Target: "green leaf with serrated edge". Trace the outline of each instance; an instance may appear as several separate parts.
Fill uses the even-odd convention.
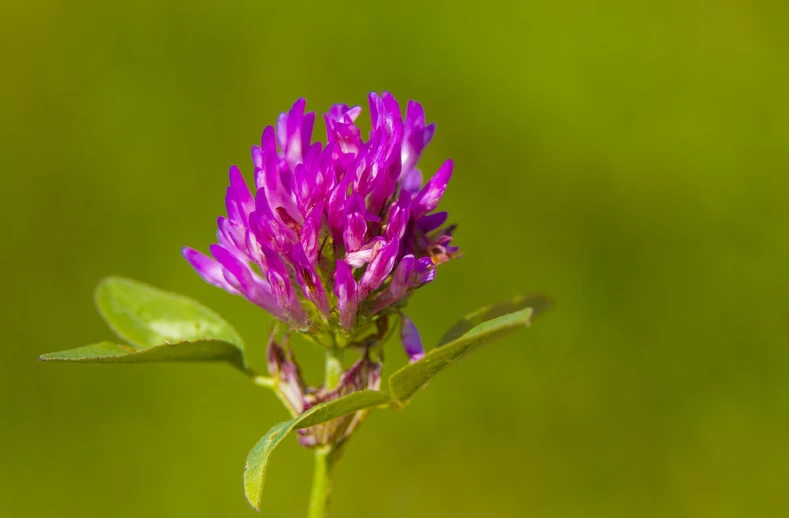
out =
[[[543,295],[538,294],[534,295],[519,296],[505,302],[483,307],[467,315],[450,328],[444,335],[436,347],[440,347],[458,338],[483,322],[511,313],[527,308],[533,309],[532,319],[543,312],[550,308],[552,304],[552,299]]]
[[[105,342],[98,343],[64,351],[45,354],[40,357],[40,361],[49,362],[100,363],[134,363],[168,361],[227,361],[239,368],[244,369],[244,361],[242,352],[235,346],[224,342],[214,341],[199,341],[195,342],[182,342],[174,344],[163,344],[144,349],[132,346]]]
[[[275,425],[262,437],[249,453],[247,458],[244,475],[245,494],[249,502],[256,510],[260,510],[263,487],[266,475],[269,457],[274,448],[293,430],[306,428],[362,410],[373,408],[390,403],[391,399],[386,393],[369,390],[364,390],[352,393],[336,400],[317,405],[292,420]]]
[[[95,293],[96,303],[100,313],[111,328],[122,338],[130,342],[130,346],[104,342],[41,356],[41,361],[55,361],[93,363],[118,363],[160,361],[226,361],[242,370],[246,368],[243,342],[235,330],[217,314],[193,300],[177,294],[164,291],[133,280],[117,277],[110,277],[100,282]]]
[[[519,311],[501,316],[479,324],[458,338],[440,347],[435,348],[427,353],[422,359],[403,367],[392,374],[389,378],[391,396],[398,406],[404,406],[416,391],[424,387],[429,381],[446,368],[451,365],[473,349],[496,338],[502,337],[523,327],[529,325],[533,311],[530,307]]]

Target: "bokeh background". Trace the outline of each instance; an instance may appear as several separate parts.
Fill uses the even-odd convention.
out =
[[[420,99],[439,131],[422,159],[424,171],[435,171],[447,156],[456,159],[456,172],[442,205],[460,225],[457,237],[466,257],[441,268],[437,280],[411,300],[410,313],[430,345],[463,313],[521,292],[545,291],[558,299],[556,308],[531,329],[484,349],[444,374],[403,413],[375,413],[339,464],[333,516],[356,517],[768,517],[789,515],[789,80],[789,3],[744,0],[640,2],[358,2],[4,1],[0,8],[0,162],[3,223],[0,318],[0,517],[252,517],[240,484],[245,454],[269,427],[287,416],[273,397],[224,365],[79,366],[39,364],[36,355],[112,337],[91,304],[93,286],[106,274],[124,275],[196,298],[225,316],[246,337],[254,363],[261,365],[270,318],[255,307],[204,284],[180,257],[180,246],[208,247],[223,203],[227,167],[235,162],[250,174],[248,150],[267,126],[300,95],[319,113],[339,101],[366,106],[367,91],[389,89],[401,100]],[[304,516],[313,459],[291,439],[274,454],[261,517]],[[313,375],[318,371],[319,352],[302,343],[298,350]],[[390,343],[388,372],[406,361],[395,343]]]

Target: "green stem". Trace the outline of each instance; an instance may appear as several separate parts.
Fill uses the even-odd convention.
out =
[[[327,518],[329,514],[329,506],[334,466],[338,458],[338,454],[333,445],[327,445],[315,449],[315,463],[313,481],[309,505],[308,518]],[[324,389],[331,390],[338,386],[343,372],[343,350],[335,347],[327,350],[326,359]]]
[[[334,465],[334,452],[331,446],[324,447],[315,449],[315,463],[312,489],[309,503],[308,518],[328,518],[329,514],[329,505],[332,486],[332,482]]]
[[[336,388],[339,384],[341,376],[343,373],[343,366],[342,362],[343,356],[343,350],[336,348],[328,349],[326,355],[325,388],[330,390]]]

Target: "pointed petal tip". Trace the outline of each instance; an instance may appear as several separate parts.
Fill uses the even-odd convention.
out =
[[[414,323],[405,315],[401,313],[401,340],[405,351],[409,357],[409,362],[413,363],[424,357],[425,353],[421,337]]]
[[[195,269],[199,269],[203,265],[207,264],[209,262],[213,262],[213,260],[205,254],[191,247],[186,246],[182,248],[182,255]]]
[[[447,176],[447,182],[451,176],[453,172],[454,166],[454,159],[447,159],[442,165],[436,175],[443,175]]]
[[[294,113],[299,112],[303,114],[304,109],[306,106],[306,98],[302,97],[299,97],[294,103],[291,108],[290,113]]]

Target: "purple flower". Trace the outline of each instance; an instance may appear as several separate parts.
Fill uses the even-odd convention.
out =
[[[287,324],[293,330],[305,333],[326,347],[365,346],[377,329],[388,328],[388,317],[399,312],[411,292],[434,279],[436,266],[460,254],[452,243],[454,226],[444,227],[448,214],[435,211],[448,185],[455,164],[448,159],[425,185],[416,164],[435,132],[435,124],[427,124],[421,104],[409,101],[404,120],[398,103],[390,93],[369,94],[372,128],[366,141],[355,122],[362,108],[335,104],[324,115],[327,143],[312,142],[315,113],[305,111],[305,99],[299,99],[287,113],[280,114],[275,127],[264,128],[260,144],[252,148],[255,190],[251,192],[238,167],[230,167],[230,183],[225,198],[227,215],[218,219],[217,244],[210,246],[211,257],[186,247],[183,256],[207,282],[230,293],[243,296]],[[411,359],[419,355],[418,333],[410,320],[403,319],[403,341]],[[276,349],[270,350],[271,361],[287,371],[287,362]],[[289,390],[296,393],[297,383]]]
[[[401,339],[405,350],[409,357],[410,362],[417,361],[423,357],[425,353],[421,338],[417,329],[413,322],[409,318],[402,314],[401,329]]]

